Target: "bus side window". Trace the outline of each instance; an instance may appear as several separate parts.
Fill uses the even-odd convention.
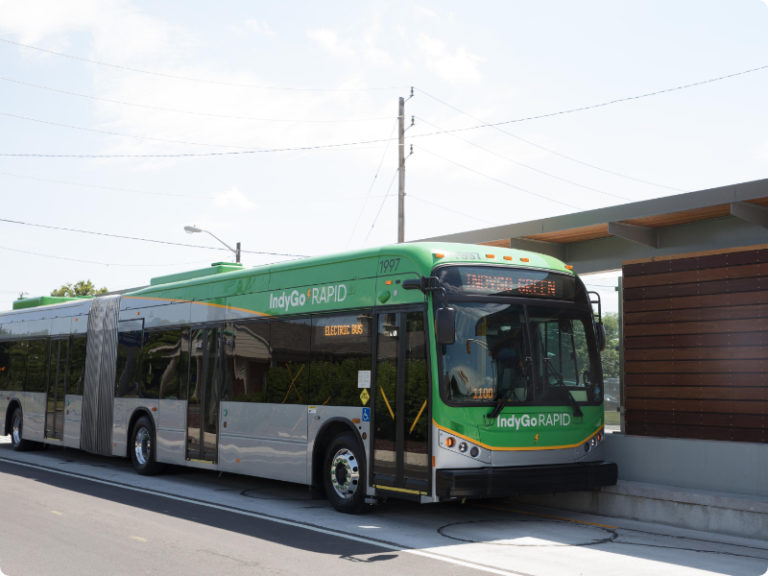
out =
[[[253,320],[227,325],[225,331],[227,335],[225,339],[225,383],[224,387],[231,400],[238,402],[262,402],[267,401],[266,390],[267,375],[272,357],[269,338],[269,320]],[[228,399],[227,395],[223,394],[223,399]]]
[[[311,324],[309,318],[285,320],[277,318],[270,321],[270,343],[272,347],[272,361],[270,369],[267,375],[267,390],[266,401],[271,403],[292,404],[309,404],[310,392],[309,364],[310,356],[310,340]]]
[[[118,346],[116,376],[116,386],[115,397],[137,397],[139,390],[140,366],[142,343],[142,330],[120,332],[118,335]]]
[[[371,325],[372,317],[367,313],[352,314],[315,316],[312,320],[311,362],[310,373],[312,385],[312,394],[311,403],[321,405],[348,406],[361,406],[358,380],[360,371],[370,371],[372,347]]]
[[[86,350],[86,335],[77,335],[71,337],[69,351],[69,358],[67,383],[67,393],[78,395],[82,394],[85,368]]]
[[[11,342],[0,342],[0,390],[9,390],[8,383],[9,383],[10,365],[10,352]]]
[[[147,398],[153,398],[178,399],[186,386],[186,367],[182,365],[181,344],[181,330],[167,330],[160,332],[150,332],[146,334],[143,349],[142,376],[141,381],[141,396]]]
[[[46,338],[28,341],[27,364],[26,375],[24,389],[29,392],[45,392],[47,388],[48,366],[48,350],[49,342]]]
[[[24,388],[24,381],[26,373],[26,368],[28,341],[16,341],[9,344],[9,372],[7,384],[8,390],[15,391],[22,391]]]

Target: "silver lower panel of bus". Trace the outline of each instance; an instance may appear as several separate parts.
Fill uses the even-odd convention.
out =
[[[219,466],[221,470],[299,483],[308,483],[307,468],[308,408],[304,405],[260,404],[223,402],[220,409],[221,417],[219,444]]]
[[[65,406],[63,432],[63,445],[72,448],[80,448],[82,409],[82,395],[65,395]]]
[[[16,401],[21,405],[23,417],[23,438],[33,441],[43,441],[45,432],[45,420],[46,394],[44,393],[13,391],[0,391],[0,434],[4,430],[6,413],[11,402]]]

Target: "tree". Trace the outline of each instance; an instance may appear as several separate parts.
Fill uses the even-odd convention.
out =
[[[619,334],[618,315],[615,313],[606,313],[603,318],[606,334],[606,344],[605,349],[601,355],[604,378],[615,377],[619,377],[620,367],[620,358],[619,351],[620,343]]]
[[[60,288],[52,290],[51,296],[67,297],[86,296],[93,296],[107,293],[108,291],[106,287],[104,287],[97,289],[91,280],[82,281],[82,280],[75,283],[69,283],[63,284]]]

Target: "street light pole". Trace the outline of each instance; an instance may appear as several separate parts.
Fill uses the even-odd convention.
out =
[[[185,232],[190,233],[196,233],[205,232],[211,236],[223,245],[228,249],[235,254],[236,259],[236,263],[240,263],[241,251],[241,246],[240,242],[236,242],[236,248],[233,248],[214,234],[208,230],[202,229],[195,226],[184,226]]]

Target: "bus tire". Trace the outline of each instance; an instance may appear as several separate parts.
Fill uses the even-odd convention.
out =
[[[322,476],[326,496],[334,508],[338,511],[346,513],[357,513],[363,510],[365,502],[365,466],[363,450],[355,435],[351,432],[345,432],[334,437],[327,449],[323,463]]]
[[[150,419],[145,416],[141,416],[133,426],[129,448],[132,464],[137,473],[144,475],[155,475],[162,471],[163,466],[156,461],[156,436],[154,426]]]
[[[23,451],[27,450],[31,447],[31,443],[28,441],[23,439],[23,414],[21,408],[17,406],[12,413],[10,431],[12,449],[16,451]]]

